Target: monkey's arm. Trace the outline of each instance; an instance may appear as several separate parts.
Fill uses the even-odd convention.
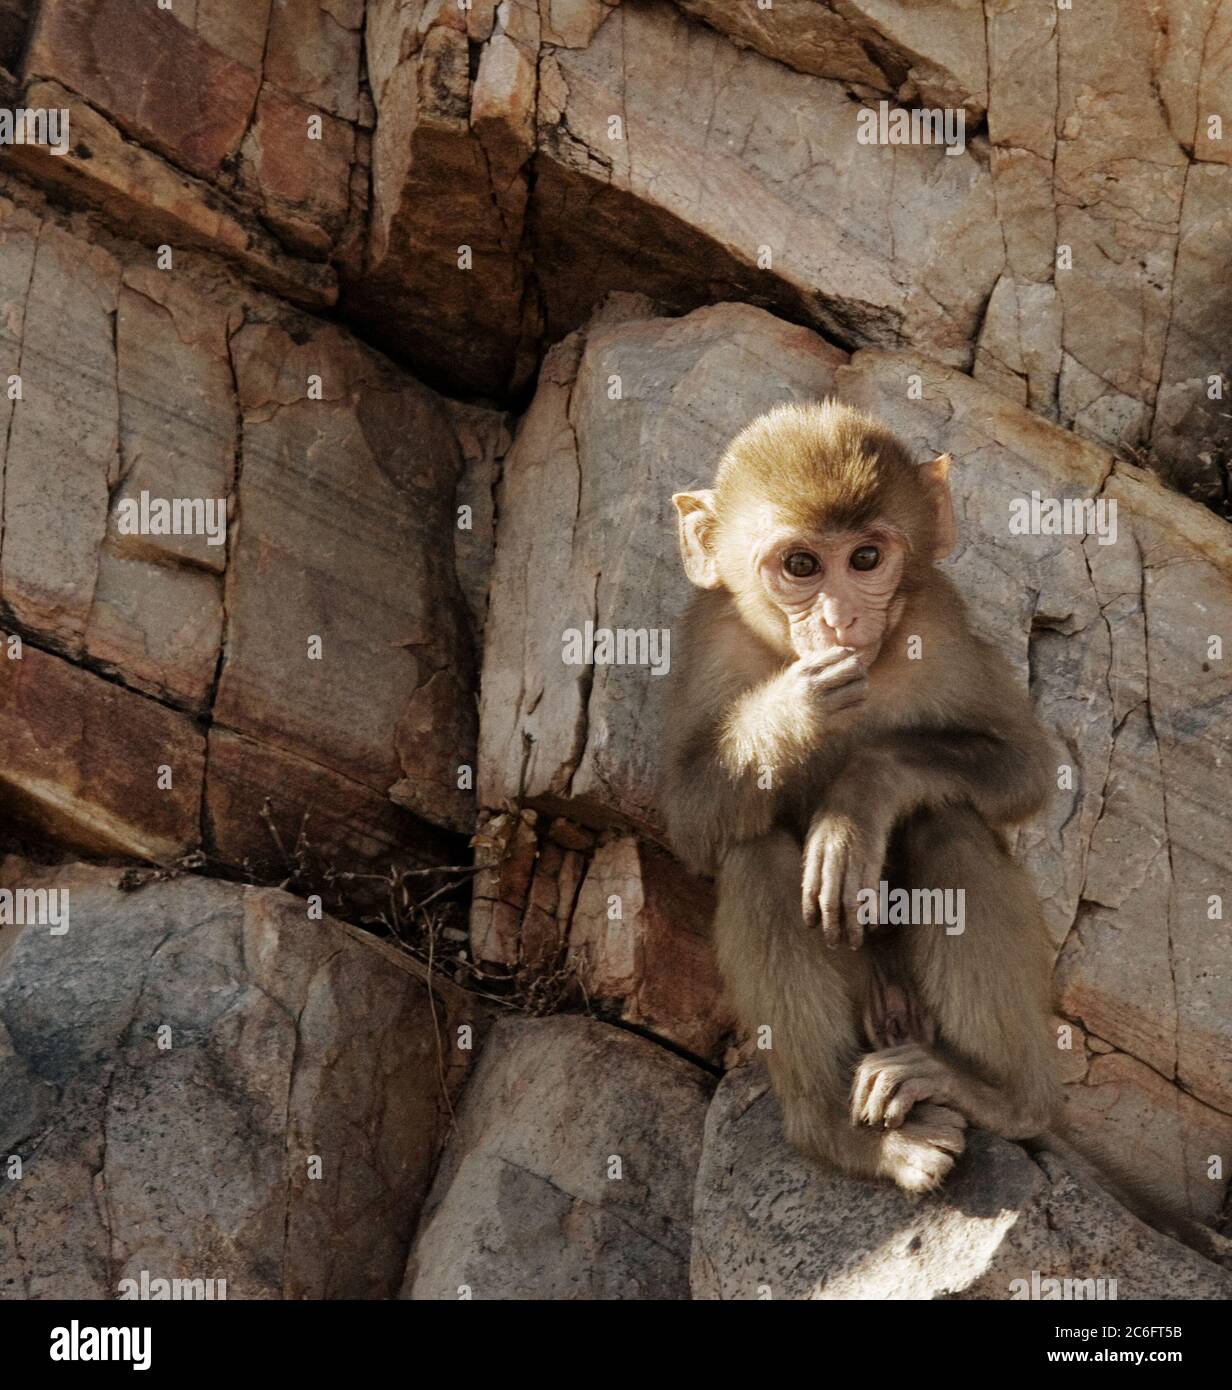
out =
[[[863,699],[864,677],[855,661],[834,661],[817,668],[798,662],[741,690],[730,674],[708,691],[693,690],[687,681],[671,693],[676,705],[668,710],[668,756],[662,799],[674,850],[697,872],[714,872],[728,847],[765,836],[777,821],[785,792],[813,753],[836,715]]]
[[[830,783],[822,807],[815,813],[806,836],[803,861],[802,910],[806,926],[821,924],[827,944],[836,946],[844,937],[854,950],[863,943],[864,927],[859,909],[859,893],[878,887],[893,826],[921,808],[968,803],[991,825],[1005,825],[1025,818],[1043,805],[1048,792],[1047,742],[1033,720],[1022,743],[995,733],[914,729],[892,730],[873,737],[853,752],[840,774]]]
[[[1005,826],[1025,819],[1045,803],[1050,787],[1051,745],[1030,706],[995,653],[963,634],[956,655],[935,665],[931,681],[918,681],[913,688],[892,672],[873,697],[880,707],[859,732],[859,741],[840,772],[826,787],[823,802],[814,815],[805,839],[802,911],[806,925],[821,924],[828,944],[835,945],[845,937],[854,950],[862,944],[864,931],[858,908],[860,891],[878,887],[892,828],[917,810],[967,804],[991,826]]]
[[[837,715],[863,701],[868,680],[854,653],[847,656],[837,650],[830,657],[811,661],[801,659],[731,699],[718,722],[716,746],[718,761],[734,780],[769,770],[783,773],[804,765],[835,725]]]
[[[853,756],[841,779],[837,799],[862,800],[871,797],[893,805],[893,821],[922,807],[968,802],[993,826],[1011,825],[1030,817],[1046,803],[1050,787],[1050,753],[1048,741],[1029,715],[1015,727],[931,729],[922,727],[895,729],[869,739]]]
[[[768,648],[743,626],[728,595],[702,594],[695,601],[683,623],[665,707],[666,761],[661,799],[673,848],[696,872],[714,872],[728,847],[765,836],[778,819],[784,795],[842,713],[864,701],[868,679],[855,657],[840,650],[819,659],[784,665],[782,655]]]
[[[935,574],[932,603],[922,605],[917,598],[902,623],[900,633],[918,632],[921,656],[910,660],[901,641],[891,641],[871,673],[867,716],[857,748],[826,800],[836,808],[855,813],[871,805],[887,808],[892,823],[919,809],[965,803],[974,807],[988,824],[999,828],[1023,821],[1046,804],[1057,757],[1018,680],[997,648],[972,633],[961,597],[949,582]]]

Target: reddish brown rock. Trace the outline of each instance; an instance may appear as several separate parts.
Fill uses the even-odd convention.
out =
[[[172,12],[177,20],[191,28],[207,43],[245,67],[260,71],[265,46],[272,0],[246,0],[241,4],[228,0],[175,0]]]
[[[251,117],[259,86],[259,73],[224,55],[193,31],[178,23],[172,13],[140,0],[44,0],[25,61],[26,75],[56,80],[111,117],[129,135],[188,171],[208,178],[218,175],[223,160],[236,149]]]
[[[245,174],[267,220],[291,248],[320,257],[327,256],[345,221],[350,203],[350,172],[354,156],[355,128],[267,83],[261,88],[255,118],[242,150]]]
[[[69,108],[74,153],[61,161],[36,146],[19,152],[19,163],[35,176],[107,211],[124,230],[140,235],[175,235],[237,257],[271,277],[308,280],[308,296],[319,301],[328,271],[294,273],[294,262],[260,226],[263,221],[290,250],[325,260],[349,215],[358,99],[358,50],[362,5],[302,3],[254,4],[233,15],[213,0],[162,10],[138,0],[54,0],[45,10],[25,69],[38,88],[59,87],[64,94],[56,104]],[[214,190],[194,185],[192,174],[212,182]],[[108,123],[120,128],[129,143],[121,142]]]
[[[56,82],[31,83],[24,98],[32,106],[68,109],[73,142],[66,156],[52,156],[44,146],[18,145],[6,151],[5,161],[35,182],[78,204],[98,210],[113,227],[154,247],[209,249],[237,266],[255,282],[297,303],[324,308],[337,299],[337,276],[331,267],[290,256],[251,216],[213,187],[180,171],[163,158],[124,138],[116,127]]]
[[[364,0],[276,0],[271,13],[264,77],[290,94],[350,122],[358,117],[358,85],[360,54],[360,36],[364,20]]]
[[[619,1018],[667,1039],[699,1058],[717,1062],[733,1020],[725,1006],[709,929],[714,907],[713,888],[690,875],[661,851],[625,835],[600,844],[588,866],[573,915],[569,939],[569,955],[588,1000],[615,1011]]]
[[[198,842],[205,739],[187,717],[27,644],[17,661],[0,652],[0,778],[10,808],[46,834],[87,851],[168,862],[192,850]]]

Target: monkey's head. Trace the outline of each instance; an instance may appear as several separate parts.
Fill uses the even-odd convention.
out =
[[[681,550],[687,577],[699,588],[728,590],[748,624],[779,649],[798,657],[817,656],[837,646],[856,650],[865,666],[872,664],[885,637],[901,616],[908,594],[925,580],[930,567],[954,548],[955,528],[948,483],[949,455],[918,465],[896,437],[870,417],[831,400],[816,406],[781,405],[759,418],[737,436],[721,460],[713,489],[675,494]]]

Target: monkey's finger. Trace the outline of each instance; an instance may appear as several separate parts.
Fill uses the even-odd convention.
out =
[[[802,889],[802,914],[804,925],[810,929],[815,929],[820,921],[820,898],[822,869],[822,854],[821,847],[811,841],[806,844],[803,862]]]
[[[852,655],[838,662],[822,665],[809,661],[802,664],[802,672],[811,684],[827,689],[851,683],[856,684],[867,684],[867,673],[856,655]]]
[[[835,646],[819,652],[810,652],[808,656],[801,658],[800,663],[802,667],[820,670],[849,661],[857,657],[856,649],[843,646]]]
[[[852,1088],[852,1123],[859,1123],[870,1094],[880,1073],[892,1064],[915,1063],[921,1054],[918,1048],[911,1046],[901,1046],[896,1048],[881,1049],[864,1057],[857,1067]],[[878,995],[884,1008],[885,995]]]
[[[874,1126],[883,1125],[886,1107],[894,1095],[904,1075],[902,1069],[896,1067],[883,1069],[878,1073],[861,1115],[864,1122]]]
[[[961,1116],[947,1107],[926,1104],[919,1107],[912,1118],[912,1126],[919,1126],[921,1136],[940,1149],[956,1155],[963,1152],[965,1145],[965,1134],[966,1122]]]
[[[836,689],[828,688],[823,691],[822,697],[826,711],[832,714],[857,705],[863,702],[867,695],[867,684],[853,684],[844,685]]]
[[[846,859],[846,849],[841,842],[831,842],[824,848],[820,901],[823,935],[828,946],[837,948],[842,938],[841,891]]]
[[[851,1102],[851,1119],[853,1124],[860,1124],[868,1094],[876,1078],[876,1070],[870,1063],[870,1058],[865,1058],[857,1068],[853,1082]]]
[[[916,1105],[937,1098],[934,1083],[930,1078],[916,1076],[910,1078],[903,1082],[885,1109],[883,1125],[889,1129],[899,1128]]]

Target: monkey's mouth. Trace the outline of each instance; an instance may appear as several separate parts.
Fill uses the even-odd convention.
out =
[[[875,660],[882,646],[882,639],[861,645],[841,641],[812,614],[796,621],[789,616],[790,638],[792,648],[800,660],[815,659],[837,652],[854,654],[861,665],[867,669]]]
[[[846,645],[845,649],[855,655],[858,664],[867,672],[876,661],[880,654],[883,646],[883,641],[879,638],[875,643],[871,643],[861,646]]]

